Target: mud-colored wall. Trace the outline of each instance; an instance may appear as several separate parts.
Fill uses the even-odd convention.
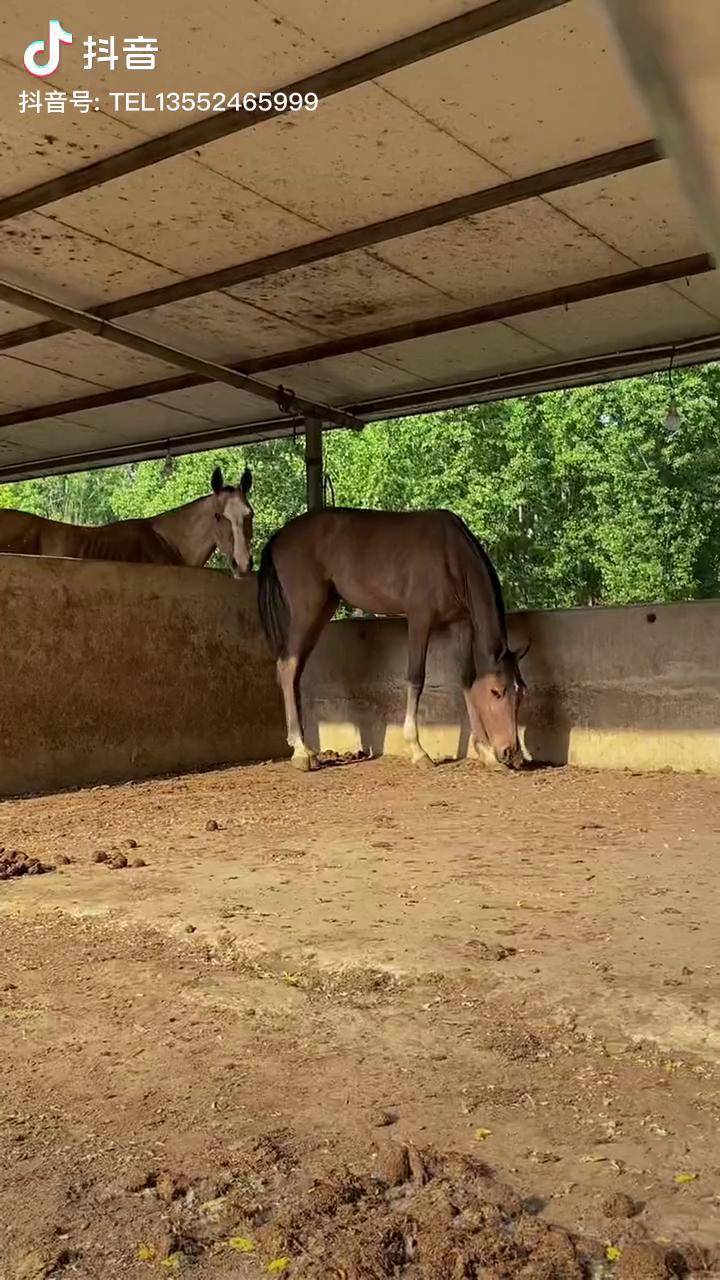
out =
[[[533,645],[522,667],[530,689],[525,706],[527,745],[535,759],[591,767],[720,771],[720,601],[661,606],[540,612],[514,615],[510,620],[511,640],[516,646],[530,637]],[[404,683],[406,652],[404,623],[388,619],[337,622],[326,631],[307,668],[304,704],[312,741],[326,749],[403,753]],[[431,641],[427,683],[421,704],[420,735],[424,746],[436,758],[465,755],[469,749],[464,703],[457,689],[461,635],[451,631]]]
[[[282,708],[270,660],[257,621],[254,581],[236,582],[213,571],[13,556],[0,556],[0,794],[14,794],[141,777],[285,754],[286,749]]]
[[[257,617],[254,580],[239,583],[210,571],[4,556],[0,558],[0,794],[15,794],[140,777],[287,755],[281,702]],[[536,759],[587,766],[720,771],[720,601],[663,606],[517,614],[510,620],[513,643],[532,638],[532,648],[523,666],[530,690],[526,705],[527,745]],[[352,619],[328,627],[304,674],[303,699],[309,741],[318,747],[404,754],[405,623],[388,619]],[[462,756],[469,751],[464,703],[457,687],[462,636],[453,630],[431,642],[426,690],[421,705],[421,740],[435,758]]]

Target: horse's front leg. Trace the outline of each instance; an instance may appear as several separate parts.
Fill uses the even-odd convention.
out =
[[[426,765],[434,763],[419,743],[417,720],[418,705],[425,683],[427,649],[429,640],[430,626],[425,622],[408,619],[408,647],[407,698],[406,713],[403,732],[404,739],[410,746],[412,763]]]
[[[471,637],[469,636],[464,657],[461,681],[470,727],[470,737],[478,759],[489,767],[497,768],[498,764],[490,748],[485,730],[472,699],[471,690],[475,677],[475,667]]]

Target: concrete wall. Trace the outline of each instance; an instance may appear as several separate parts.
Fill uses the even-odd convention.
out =
[[[254,581],[238,582],[209,571],[0,555],[0,795],[55,789],[286,755],[282,704],[257,618]],[[587,766],[720,771],[720,601],[666,606],[518,614],[510,620],[513,643],[532,637],[532,650],[522,666],[529,684],[527,744],[535,758]],[[307,734],[313,745],[340,750],[370,747],[376,752],[405,753],[401,727],[404,714],[405,624],[399,620],[352,620],[328,627],[308,665],[303,686]],[[453,630],[432,640],[426,689],[421,706],[421,740],[436,758],[467,754],[468,738],[463,700],[457,689],[461,634]]]
[[[532,639],[532,648],[522,667],[530,689],[525,706],[528,747],[536,759],[592,767],[720,771],[720,601],[661,606],[540,612],[513,615],[510,626],[513,645]],[[406,655],[404,622],[389,620],[354,620],[338,623],[326,631],[307,669],[304,704],[312,740],[323,748],[403,753],[404,681]],[[451,631],[431,641],[427,683],[421,706],[421,742],[436,759],[468,753],[468,736],[463,700],[457,689],[461,635]]]
[[[0,795],[131,778],[285,754],[284,718],[271,662],[257,623],[254,581],[240,583],[207,570],[0,555]]]

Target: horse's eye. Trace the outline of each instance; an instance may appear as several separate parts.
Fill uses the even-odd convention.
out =
[[[492,688],[491,691],[493,697],[499,700],[502,696],[502,692],[494,688]]]
[[[220,521],[222,517],[221,516],[219,513],[216,513],[215,515],[215,519],[218,523]]]

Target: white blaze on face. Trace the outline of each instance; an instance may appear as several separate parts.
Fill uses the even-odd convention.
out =
[[[226,547],[221,542],[220,548],[231,561],[234,573],[238,576],[247,573],[250,567],[252,530],[252,510],[247,499],[239,488],[226,495],[222,513],[224,518],[221,523],[229,527],[229,536]]]

